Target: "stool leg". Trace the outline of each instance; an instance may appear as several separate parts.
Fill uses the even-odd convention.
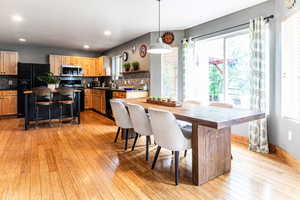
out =
[[[71,103],[71,113],[72,119],[71,123],[73,123],[74,118],[73,109],[73,103]]]
[[[36,106],[36,125],[35,123],[36,127],[37,127],[39,115],[39,109],[37,104]]]
[[[62,125],[62,118],[63,106],[64,105],[60,104],[60,125]]]
[[[49,122],[49,126],[51,126],[51,103],[48,107],[48,117],[49,119],[48,118]]]

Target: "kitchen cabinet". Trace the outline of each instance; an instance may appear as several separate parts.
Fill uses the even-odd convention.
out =
[[[93,109],[103,114],[106,114],[106,103],[105,90],[101,90],[93,89],[92,101],[93,103]]]
[[[85,104],[85,109],[92,109],[93,107],[93,98],[92,89],[85,89],[85,94],[84,92],[85,96],[84,98]]]
[[[53,73],[54,76],[58,76],[60,75],[61,67],[62,63],[63,65],[63,60],[64,56],[58,55],[50,55],[49,59],[50,61],[50,72]]]
[[[109,63],[109,58],[104,56],[96,58],[72,56],[54,55],[50,55],[49,58],[51,72],[56,76],[60,76],[61,65],[71,65],[80,66],[83,68],[83,72],[84,76],[90,77],[91,76],[109,76],[110,74],[105,72],[108,71],[108,72],[111,70],[107,70],[105,69],[110,67]]]
[[[18,54],[17,52],[7,51],[1,51],[0,54],[0,75],[17,75],[17,68],[18,58]]]
[[[17,113],[17,91],[13,90],[8,90],[6,91],[0,91],[0,115],[16,115]]]

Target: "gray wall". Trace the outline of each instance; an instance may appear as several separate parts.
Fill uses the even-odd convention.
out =
[[[161,96],[162,92],[162,79],[161,75],[162,75],[161,61],[161,57],[162,56],[154,54],[150,55],[150,75],[151,73],[150,80],[151,86],[150,95],[153,96]],[[177,31],[172,31],[175,37],[175,39],[172,45],[171,46],[175,47],[179,47],[179,59],[178,63],[179,63],[178,69],[179,79],[178,88],[182,88],[182,76],[179,75],[182,74],[181,53],[181,41],[184,37],[185,34],[184,31],[180,31],[176,30]],[[157,42],[158,34],[158,32],[152,32],[151,35],[151,43],[153,43]],[[181,93],[181,91],[179,91],[179,96]]]
[[[0,52],[1,50],[10,51],[17,51],[19,56],[19,62],[27,63],[31,63],[48,64],[49,62],[49,54],[53,54],[71,56],[95,57],[96,57],[100,54],[98,52],[75,50],[56,48],[52,47],[34,46],[29,45],[25,44],[16,45],[14,44],[0,44]]]
[[[300,3],[298,0],[295,8],[291,9],[286,9],[284,6],[284,1],[280,1],[276,0],[275,2],[276,20],[276,26],[274,30],[276,34],[276,52],[274,56],[276,62],[274,66],[274,77],[272,85],[273,85],[272,107],[271,120],[270,126],[271,130],[270,139],[272,143],[276,144],[288,152],[293,155],[300,161],[300,153],[299,149],[300,145],[300,122],[297,122],[283,118],[281,110],[281,68],[282,70],[281,61],[281,52],[285,49],[281,49],[281,23],[283,19],[287,16],[300,9]],[[292,139],[290,142],[288,139],[288,133],[290,130],[292,133]]]
[[[150,41],[150,33],[149,33],[135,39],[121,45],[113,48],[103,53],[103,55],[111,57],[114,56],[121,55],[125,50],[129,55],[128,62],[138,61],[140,64],[140,69],[143,70],[149,70],[150,62],[150,57],[148,53],[145,58],[140,57],[139,53],[139,49],[142,44],[146,44],[147,47],[149,47]],[[132,51],[132,47],[136,45],[136,49],[134,53]]]

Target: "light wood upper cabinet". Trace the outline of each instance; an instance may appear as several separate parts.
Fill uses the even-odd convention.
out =
[[[17,75],[17,70],[18,56],[17,52],[3,51],[1,51],[0,54],[0,74],[3,75]]]
[[[60,75],[61,67],[62,63],[63,65],[63,57],[65,56],[55,55],[50,55],[49,60],[50,58],[50,68],[51,74],[52,72],[55,76],[59,76]]]
[[[0,115],[13,115],[17,114],[17,91],[0,91]]]
[[[50,61],[50,67],[51,71],[55,76],[59,76],[60,75],[61,65],[73,65],[80,66],[83,68],[83,72],[84,76],[106,76],[105,67],[108,58],[106,57],[92,58],[84,57],[70,56],[54,55],[50,55],[49,59]]]

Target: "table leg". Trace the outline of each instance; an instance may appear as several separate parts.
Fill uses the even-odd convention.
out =
[[[216,129],[200,126],[196,122],[192,126],[192,133],[193,131],[192,140],[192,162],[193,183],[196,185],[200,185],[207,182],[212,179],[225,173],[231,171],[231,127],[218,130]]]

